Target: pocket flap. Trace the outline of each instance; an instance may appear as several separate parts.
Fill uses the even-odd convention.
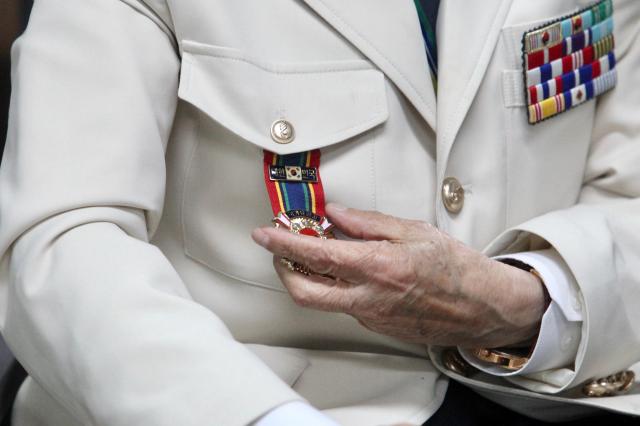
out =
[[[366,60],[357,60],[305,63],[269,63],[246,57],[237,49],[202,44],[184,40],[179,94],[180,98],[192,104],[212,119],[247,141],[278,154],[301,152],[332,145],[362,133],[384,122],[388,116],[384,79],[384,75]],[[278,144],[271,137],[271,126],[277,119],[285,119],[294,126],[295,138],[291,144]]]

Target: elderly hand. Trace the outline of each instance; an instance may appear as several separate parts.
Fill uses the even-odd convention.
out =
[[[297,304],[306,307],[349,314],[370,330],[414,343],[470,347],[498,347],[526,341],[536,335],[545,307],[544,289],[542,283],[530,273],[495,261],[459,242],[427,223],[401,219],[374,212],[360,211],[330,204],[327,209],[328,216],[337,228],[356,241],[328,240],[293,234],[276,228],[258,228],[252,234],[255,241],[275,255],[274,262],[277,273]],[[308,276],[290,270],[278,260],[283,257],[307,266],[316,273]]]

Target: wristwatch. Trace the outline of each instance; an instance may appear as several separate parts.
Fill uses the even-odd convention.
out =
[[[518,370],[524,366],[528,362],[535,347],[535,343],[529,348],[496,348],[494,349],[478,348],[471,351],[474,356],[480,360],[492,364],[494,364],[507,370]]]
[[[524,366],[529,360],[536,345],[537,337],[529,347],[505,348],[480,348],[472,349],[471,352],[475,357],[482,361],[499,366],[507,370],[518,370]],[[545,286],[542,277],[536,269],[526,263],[516,259],[508,258],[496,260],[500,262],[526,271],[536,276],[542,285]],[[551,300],[545,289],[545,306],[548,306]]]

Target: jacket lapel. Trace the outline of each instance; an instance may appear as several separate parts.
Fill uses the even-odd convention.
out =
[[[480,86],[498,40],[501,30],[513,0],[486,0],[480,1],[458,0],[442,0],[439,13],[437,34],[439,62],[437,137],[438,178],[443,179],[451,148]]]
[[[419,22],[413,1],[409,0],[304,0],[306,3],[382,70],[407,98],[432,128],[436,129],[436,102]]]

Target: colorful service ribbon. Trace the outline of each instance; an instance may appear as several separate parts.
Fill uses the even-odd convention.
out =
[[[293,233],[307,235],[322,238],[333,238],[332,226],[325,216],[325,197],[319,171],[321,152],[317,149],[311,151],[284,155],[280,155],[264,150],[264,179],[274,215],[274,224],[279,227],[284,227]],[[296,270],[307,273],[308,271],[298,264]]]
[[[281,212],[285,213],[291,211],[306,211],[321,217],[325,217],[325,207],[324,192],[319,173],[320,159],[321,155],[320,150],[316,150],[286,155],[280,155],[264,150],[264,176],[274,216],[276,216]]]
[[[612,0],[600,0],[599,2],[572,15],[552,22],[541,28],[523,34],[524,77],[526,89],[528,117],[530,124],[535,124],[572,109],[613,89],[617,83],[613,7]]]

